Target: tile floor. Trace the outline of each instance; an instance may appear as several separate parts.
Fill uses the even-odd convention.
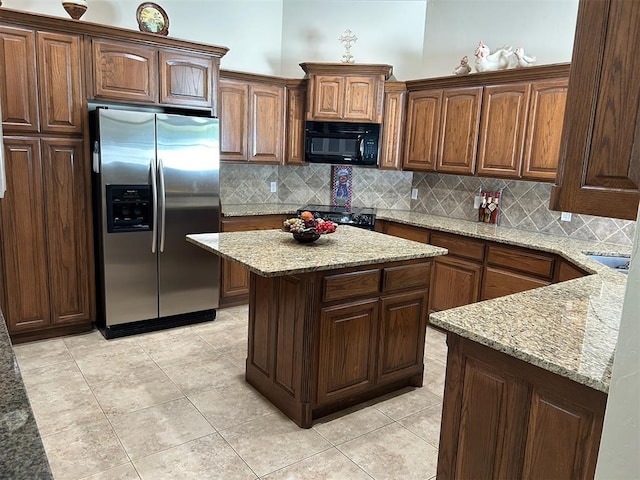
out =
[[[425,382],[423,388],[409,388],[317,421],[311,429],[300,429],[243,381],[247,331],[247,307],[220,310],[215,322],[107,341],[96,332],[14,346],[38,426],[56,480],[98,479],[102,480],[235,479],[430,479],[435,477],[446,354],[445,335],[431,328],[427,332]]]

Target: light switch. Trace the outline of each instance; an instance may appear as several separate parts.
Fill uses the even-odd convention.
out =
[[[572,215],[572,213],[568,212],[562,212],[561,215],[561,221],[567,221],[565,222],[571,221]]]
[[[418,196],[418,189],[414,188],[411,191],[411,199],[413,200],[417,200]]]
[[[270,192],[273,193],[277,192],[277,183],[276,181],[272,181],[270,184]]]

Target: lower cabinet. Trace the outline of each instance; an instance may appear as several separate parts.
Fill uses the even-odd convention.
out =
[[[219,307],[222,308],[240,305],[248,303],[249,289],[249,274],[248,270],[237,262],[221,259],[221,287],[220,292]],[[281,228],[286,215],[265,215],[261,216],[226,217],[222,219],[221,226],[221,232],[227,232],[273,229]]]
[[[482,264],[454,257],[444,256],[434,261],[430,305],[431,311],[438,311],[474,303],[479,300],[480,290],[483,268]]]
[[[407,261],[279,277],[261,277],[252,273],[249,315],[249,335],[246,380],[303,428],[310,428],[314,419],[408,385],[421,386],[423,381],[425,332],[428,310],[428,293],[432,259],[418,259]]]
[[[48,336],[48,332],[59,331],[63,327],[69,327],[69,332],[74,329],[89,329],[95,316],[92,248],[89,174],[83,152],[82,139],[23,137],[4,137],[4,148],[7,182],[7,194],[0,201],[0,211],[2,271],[2,308],[13,342]]]
[[[445,385],[437,473],[438,479],[456,479],[479,478],[485,479],[514,478],[528,479],[593,478],[600,441],[607,397],[605,393],[595,390],[449,332],[448,337],[449,349]]]

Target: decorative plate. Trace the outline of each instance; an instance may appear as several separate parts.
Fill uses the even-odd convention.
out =
[[[136,13],[136,17],[140,31],[152,33],[165,36],[168,35],[169,23],[169,19],[164,9],[155,3],[149,2],[144,2],[137,7]]]

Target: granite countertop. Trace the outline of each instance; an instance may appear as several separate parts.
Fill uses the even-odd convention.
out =
[[[586,254],[630,255],[632,247],[612,244],[578,240],[451,218],[406,211],[377,209],[377,218],[419,227],[558,254],[593,275],[436,313],[430,314],[430,322],[437,326],[603,392],[608,392],[626,285],[626,276],[588,258]],[[248,205],[243,208],[247,215],[259,215],[260,207]],[[279,211],[277,205],[271,205],[270,213],[289,213],[288,210]]]
[[[0,448],[2,452],[0,456],[0,477],[13,480],[32,479],[44,480],[53,478],[41,439],[26,392],[7,330],[4,318],[0,311]]]
[[[277,230],[267,230],[188,235],[187,240],[226,259],[237,261],[253,272],[265,277],[269,277],[382,263],[432,257],[447,254],[447,249],[388,236],[375,232],[341,224],[334,233],[323,235],[315,243],[305,244],[297,242],[290,233]]]
[[[302,206],[299,204],[224,204],[222,207],[222,215],[226,217],[251,216],[261,215],[282,214],[288,214],[295,215],[297,211]]]

